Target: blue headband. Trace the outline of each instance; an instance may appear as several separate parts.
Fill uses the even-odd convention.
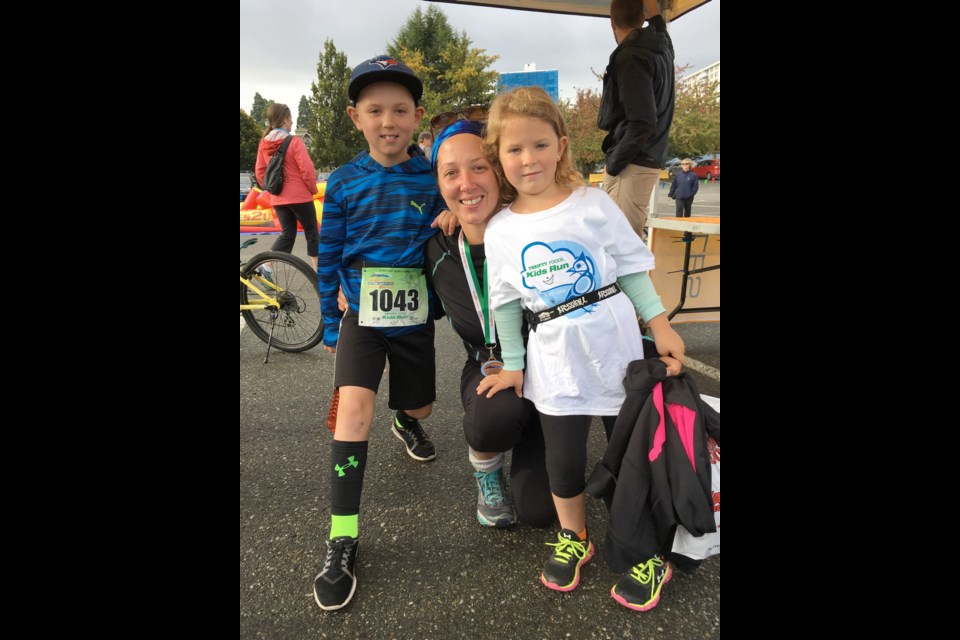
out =
[[[443,129],[437,136],[432,148],[431,159],[431,168],[436,172],[438,151],[441,145],[449,138],[455,135],[463,133],[470,133],[482,138],[482,133],[484,124],[480,122],[467,120],[458,120]]]

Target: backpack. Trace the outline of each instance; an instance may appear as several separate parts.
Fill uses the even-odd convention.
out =
[[[283,187],[283,169],[285,154],[287,148],[294,137],[293,135],[288,135],[281,145],[276,153],[270,159],[266,170],[263,185],[263,190],[275,195],[279,195]]]

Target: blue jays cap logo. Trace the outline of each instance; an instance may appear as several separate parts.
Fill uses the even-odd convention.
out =
[[[370,64],[374,64],[379,66],[383,69],[387,69],[388,67],[395,66],[398,64],[396,60],[390,57],[383,56],[370,60]]]

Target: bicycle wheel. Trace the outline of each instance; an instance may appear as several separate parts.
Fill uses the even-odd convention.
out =
[[[322,341],[324,330],[317,274],[307,263],[291,254],[269,251],[258,254],[245,264],[243,274],[247,279],[267,263],[271,281],[277,286],[279,291],[253,280],[271,299],[276,299],[280,306],[279,310],[272,308],[261,310],[245,310],[241,312],[250,330],[265,342],[269,341],[272,327],[273,336],[271,345],[283,351],[296,352],[308,350]],[[264,302],[261,297],[240,283],[240,305]]]

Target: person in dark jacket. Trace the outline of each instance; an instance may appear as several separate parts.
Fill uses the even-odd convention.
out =
[[[611,55],[604,77],[604,86],[598,118],[598,127],[609,132],[602,144],[606,159],[604,187],[625,214],[638,235],[643,239],[651,195],[659,180],[660,168],[666,160],[675,99],[674,76],[674,49],[656,0],[612,0],[610,8],[612,29],[618,46]],[[650,27],[641,29],[645,16],[649,19]]]
[[[676,200],[676,217],[691,217],[692,204],[694,196],[698,191],[699,181],[697,177],[691,170],[692,162],[690,158],[684,158],[681,162],[682,172],[676,175],[668,193],[668,197]]]

